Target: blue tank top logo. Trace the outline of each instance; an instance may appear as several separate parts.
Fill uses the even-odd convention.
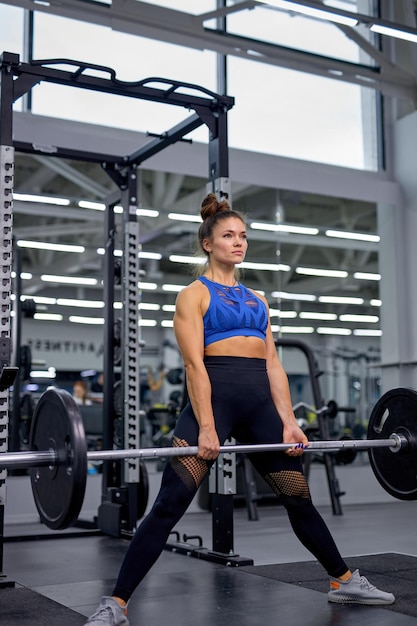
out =
[[[224,339],[235,336],[255,336],[265,341],[268,322],[267,308],[262,300],[254,295],[250,290],[240,283],[232,287],[223,286],[202,276],[198,278],[210,291],[210,304],[203,318],[204,326],[204,340],[205,346]]]

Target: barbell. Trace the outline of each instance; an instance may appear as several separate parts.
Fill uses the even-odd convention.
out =
[[[40,398],[33,414],[30,438],[30,450],[26,452],[7,452],[0,454],[0,468],[26,468],[30,470],[31,483],[35,504],[42,522],[51,529],[58,530],[73,525],[78,518],[84,500],[87,472],[87,463],[102,460],[148,459],[158,457],[195,456],[198,451],[198,446],[156,448],[100,450],[88,451],[82,417],[77,405],[69,393],[60,389],[48,389]],[[404,500],[417,500],[417,392],[406,388],[398,388],[387,392],[379,399],[371,413],[368,426],[368,438],[359,440],[311,441],[304,452],[319,451],[328,452],[346,449],[368,450],[372,470],[382,487],[392,496]],[[220,453],[284,452],[295,444],[278,444],[226,445],[220,447]]]

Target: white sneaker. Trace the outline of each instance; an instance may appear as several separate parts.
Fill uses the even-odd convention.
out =
[[[330,590],[328,593],[328,598],[329,602],[356,604],[375,605],[386,605],[394,603],[395,599],[393,594],[382,591],[378,589],[368,581],[366,577],[360,575],[359,570],[355,570],[349,581],[342,581],[335,578],[331,578],[330,583]]]
[[[121,607],[115,598],[105,596],[101,598],[100,604],[96,611],[90,616],[84,626],[129,626],[129,622],[125,614],[126,609]]]

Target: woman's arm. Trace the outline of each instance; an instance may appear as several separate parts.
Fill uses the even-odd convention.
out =
[[[176,303],[176,311],[174,317],[174,330],[177,342],[182,355],[186,372],[187,390],[194,413],[199,426],[199,451],[198,456],[207,460],[217,459],[220,443],[216,432],[211,400],[211,384],[203,361],[204,353],[204,334],[202,304],[202,291],[199,284],[193,283],[188,287],[184,288],[178,295]]]

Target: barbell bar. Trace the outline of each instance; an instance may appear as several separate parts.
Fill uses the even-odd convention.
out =
[[[133,459],[147,459],[184,456],[196,456],[198,452],[198,446],[185,446],[183,447],[166,447],[135,449],[100,450],[87,452],[86,457],[88,462]],[[337,440],[315,441],[310,442],[308,446],[304,447],[304,452],[314,452],[318,451],[327,452],[334,450],[348,449],[363,450],[371,448],[389,448],[394,452],[408,445],[408,441],[405,436],[394,433],[388,439],[376,440]],[[0,456],[0,467],[10,469],[20,469],[47,466],[53,469],[57,465],[61,463],[55,451],[52,449],[48,451],[41,451],[6,453]],[[226,445],[220,446],[219,453],[233,453],[282,452],[292,448],[297,444],[285,444],[268,444]]]
[[[29,468],[33,494],[40,518],[51,529],[63,529],[76,522],[82,506],[85,492],[88,462],[133,459],[166,458],[178,456],[195,456],[198,451],[198,446],[87,451],[87,446],[82,417],[78,407],[70,394],[62,389],[48,389],[39,399],[32,420],[30,439],[30,452],[0,453],[0,468]],[[352,440],[311,441],[304,452],[331,452],[345,449],[368,450],[372,470],[383,488],[394,497],[405,500],[417,499],[417,392],[403,387],[388,392],[379,399],[372,411],[369,421],[367,439]],[[220,447],[220,453],[284,452],[295,444],[274,444],[226,445]]]

